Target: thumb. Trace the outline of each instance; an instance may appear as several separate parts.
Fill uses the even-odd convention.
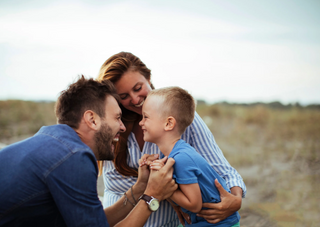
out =
[[[158,161],[163,162],[161,163],[165,164],[168,158],[168,156],[166,156]]]
[[[165,171],[166,172],[171,171],[173,174],[173,170],[172,166],[174,165],[175,161],[173,158],[169,158],[166,163],[166,164],[161,170]]]
[[[223,197],[224,197],[228,194],[229,194],[222,186],[219,182],[218,179],[215,179],[215,185],[217,188],[220,194],[220,198]]]

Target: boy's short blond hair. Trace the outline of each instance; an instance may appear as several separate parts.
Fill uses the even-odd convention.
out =
[[[163,98],[162,106],[160,106],[161,113],[165,118],[170,116],[174,117],[177,123],[178,130],[181,135],[185,130],[193,121],[196,107],[195,102],[192,96],[185,90],[179,87],[167,87],[153,90],[149,92],[148,96],[158,96]]]

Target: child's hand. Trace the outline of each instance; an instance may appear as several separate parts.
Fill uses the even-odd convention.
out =
[[[149,166],[150,169],[153,170],[157,170],[157,171],[161,169],[165,164],[168,158],[166,155],[163,159],[153,161]]]
[[[148,167],[151,163],[159,158],[159,154],[149,155],[151,154],[144,154],[141,158],[140,160],[139,158],[139,163],[138,161],[140,167],[146,165],[148,165]]]

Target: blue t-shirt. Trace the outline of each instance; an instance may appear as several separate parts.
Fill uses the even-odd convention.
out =
[[[55,125],[43,127],[32,137],[23,141],[13,144],[0,150],[0,226],[86,226],[109,226],[102,206],[97,193],[97,179],[98,171],[96,159],[91,149],[83,143],[75,131],[67,125]]]
[[[173,176],[178,184],[189,184],[198,183],[201,191],[202,201],[204,203],[218,203],[221,201],[219,192],[214,183],[214,180],[217,179],[224,189],[230,192],[230,189],[226,185],[225,181],[207,162],[196,150],[184,141],[180,139],[175,145],[170,153],[169,158],[171,157],[175,160]],[[189,214],[192,222],[192,226],[210,226],[229,227],[239,222],[240,216],[238,212],[236,212],[224,220],[216,224],[211,224],[207,222],[204,218],[198,217],[193,213],[183,208],[182,209],[183,211]],[[190,226],[186,222],[186,226]]]

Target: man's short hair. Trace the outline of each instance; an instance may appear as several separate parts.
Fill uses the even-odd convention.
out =
[[[165,117],[172,116],[176,119],[178,130],[182,134],[185,130],[193,121],[196,107],[195,102],[192,96],[185,90],[179,87],[165,87],[167,88],[156,89],[149,92],[148,96],[158,96],[163,98],[161,109],[162,113],[161,114]]]
[[[86,79],[83,75],[74,83],[69,85],[67,89],[62,91],[56,103],[55,112],[57,119],[58,124],[66,124],[75,129],[78,129],[81,120],[85,111],[90,110],[94,111],[99,117],[104,118],[105,116],[105,104],[107,96],[109,95],[113,96],[119,103],[119,98],[116,92],[116,90],[112,83],[108,81],[96,81],[93,79]]]

